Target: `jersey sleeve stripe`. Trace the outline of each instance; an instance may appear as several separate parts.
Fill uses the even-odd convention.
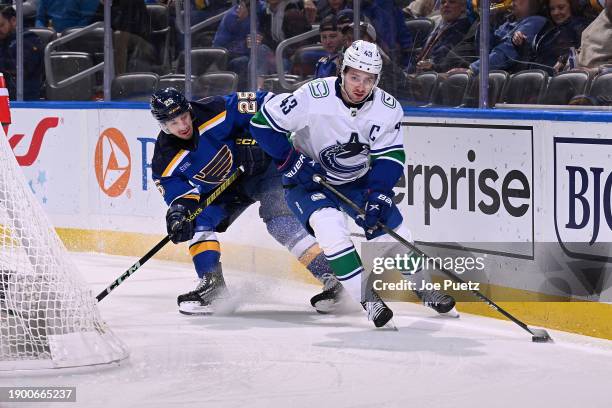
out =
[[[161,177],[166,177],[170,176],[178,165],[182,160],[189,152],[190,151],[182,149],[177,153],[171,161],[163,172]]]
[[[376,158],[378,160],[389,160],[394,162],[398,164],[403,167],[404,166],[404,162],[397,159],[393,157],[387,156],[381,156]]]
[[[402,150],[404,149],[403,145],[399,144],[397,145],[389,146],[378,149],[373,149],[369,152],[372,154],[379,154],[392,150],[396,150],[400,149]]]
[[[189,194],[185,195],[181,198],[190,199],[199,200],[200,198],[201,197],[197,194]]]
[[[398,149],[390,151],[389,151],[382,154],[372,155],[372,159],[375,160],[386,158],[387,159],[393,159],[403,164],[404,163],[406,158],[405,151],[402,149]]]
[[[186,198],[188,196],[197,196],[198,198],[197,197],[198,201],[200,196],[199,194],[199,190],[198,188],[194,188],[188,191],[183,194],[179,195],[172,199],[170,204],[174,203],[177,200],[182,198]]]
[[[251,120],[250,124],[255,127],[257,128],[266,129],[270,129],[272,128],[268,125],[265,125],[260,122],[257,122],[253,120]]]
[[[289,131],[283,128],[276,123],[270,116],[267,111],[266,106],[267,105],[264,105],[261,110],[262,113],[264,117],[270,126],[275,130],[279,132],[285,133],[289,133]]]
[[[226,117],[226,111],[223,111],[211,119],[200,125],[198,129],[200,134],[200,135],[218,125],[224,121]]]

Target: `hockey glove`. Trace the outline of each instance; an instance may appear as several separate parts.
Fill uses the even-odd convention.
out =
[[[356,223],[367,231],[366,233],[375,229],[378,222],[385,223],[390,215],[393,205],[392,198],[394,194],[393,192],[386,192],[372,191],[368,190],[366,194],[366,202],[364,210],[365,216],[357,218]]]
[[[323,170],[322,166],[309,157],[293,149],[291,149],[290,153],[283,163],[277,168],[283,175],[283,185],[288,186],[301,185],[307,190],[311,191],[321,189],[320,185],[312,180],[312,177],[316,174],[325,175],[325,171]]]
[[[190,214],[187,208],[180,204],[173,204],[168,210],[166,215],[167,231],[172,242],[176,244],[182,242],[189,241],[194,235],[194,222],[187,219]]]

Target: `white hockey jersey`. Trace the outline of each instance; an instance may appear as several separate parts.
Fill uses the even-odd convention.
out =
[[[292,133],[292,143],[296,149],[312,158],[326,169],[328,181],[333,184],[342,184],[353,181],[363,176],[369,170],[372,160],[393,160],[403,166],[405,157],[400,127],[403,111],[395,97],[376,87],[370,98],[358,108],[348,106],[343,101],[336,86],[336,76],[314,80],[303,85],[292,94],[279,94],[266,102],[261,111],[269,126],[279,132]]]

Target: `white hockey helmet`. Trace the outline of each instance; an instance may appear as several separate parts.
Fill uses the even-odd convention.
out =
[[[346,68],[349,67],[376,75],[375,87],[379,83],[383,62],[380,53],[376,44],[362,40],[356,40],[352,44],[344,53],[341,69],[341,74],[342,84],[344,87],[344,77]]]
[[[382,70],[382,58],[376,44],[362,40],[358,40],[353,42],[351,46],[345,51],[342,66],[342,72],[346,67],[350,67],[379,76]]]

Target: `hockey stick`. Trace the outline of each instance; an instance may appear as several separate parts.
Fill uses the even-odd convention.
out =
[[[110,285],[96,296],[98,302],[102,301],[106,296],[137,270],[167,244],[170,240],[170,236],[167,234],[164,238],[135,263],[119,277],[113,281]],[[244,166],[239,166],[234,173],[223,182],[206,198],[204,202],[199,204],[198,208],[185,220],[191,222],[223,192],[244,172]]]
[[[552,339],[546,330],[529,327],[528,325],[516,318],[493,301],[477,290],[470,289],[470,292],[489,306],[500,313],[532,335],[532,342],[552,342]],[[358,214],[364,216],[365,212],[352,201],[328,183],[321,175],[315,174],[313,177],[313,181],[321,185],[331,192]],[[376,227],[381,229],[407,248],[416,253],[425,259],[430,257],[411,243],[402,237],[386,225],[378,221]],[[469,287],[466,282],[455,273],[448,270],[440,265],[439,270],[455,281]]]

